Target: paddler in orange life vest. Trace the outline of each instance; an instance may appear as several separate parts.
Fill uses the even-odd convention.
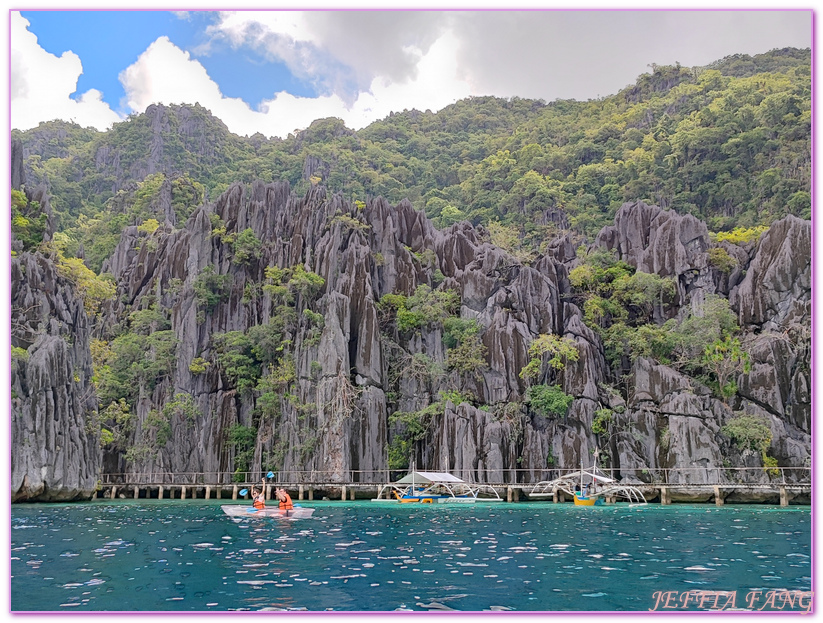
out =
[[[253,506],[256,510],[261,510],[265,508],[265,497],[264,493],[265,489],[265,478],[263,478],[263,483],[259,492],[257,491],[256,487],[252,486]]]
[[[292,500],[287,492],[282,488],[276,488],[276,495],[279,501],[279,510],[292,510],[294,507]]]

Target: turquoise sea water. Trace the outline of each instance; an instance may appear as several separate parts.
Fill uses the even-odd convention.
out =
[[[303,520],[255,519],[235,522],[222,513],[217,500],[166,501],[100,501],[84,504],[14,505],[11,512],[11,606],[13,611],[208,611],[284,609],[379,611],[407,610],[646,610],[655,606],[655,591],[738,591],[737,607],[745,607],[745,594],[752,590],[811,591],[811,528],[809,507],[658,505],[630,508],[624,505],[590,508],[540,502],[463,505],[401,505],[391,502],[305,502],[316,509],[313,518]]]

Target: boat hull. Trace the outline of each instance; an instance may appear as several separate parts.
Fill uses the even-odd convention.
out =
[[[262,509],[257,509],[237,504],[232,505],[224,505],[220,507],[226,515],[238,519],[258,518],[262,517],[266,518],[287,519],[303,519],[311,517],[315,509],[311,508],[299,507],[289,510],[282,510],[277,507],[269,507]]]
[[[598,497],[597,498],[587,497],[579,497],[576,493],[574,496],[574,504],[577,506],[599,506],[604,504],[603,499]]]
[[[453,503],[472,504],[476,502],[476,498],[472,497],[444,496],[431,495],[411,496],[401,496],[398,492],[393,492],[398,502],[402,504],[411,503],[417,503],[430,504],[436,502],[440,504],[447,503]]]

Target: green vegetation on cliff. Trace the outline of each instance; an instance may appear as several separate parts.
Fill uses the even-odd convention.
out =
[[[305,130],[284,140],[236,136],[201,106],[154,106],[102,133],[55,121],[12,136],[21,137],[27,154],[26,168],[30,184],[48,183],[59,227],[88,252],[95,242],[116,234],[123,226],[163,215],[160,207],[170,203],[179,225],[199,202],[215,196],[234,182],[287,180],[300,195],[317,182],[353,200],[381,195],[394,203],[406,197],[441,227],[466,218],[476,224],[508,225],[534,249],[556,226],[569,226],[589,236],[611,221],[617,208],[626,200],[641,200],[700,217],[715,231],[768,224],[788,213],[810,218],[810,51],[786,49],[752,57],[737,55],[705,67],[656,66],[618,94],[596,100],[545,102],[473,96],[435,113],[412,110],[394,114],[355,133],[337,119],[320,119]],[[94,269],[101,260],[97,251],[89,261]]]
[[[741,329],[726,297],[751,274],[757,242],[773,219],[787,213],[809,216],[810,153],[808,52],[780,51],[752,59],[736,56],[707,68],[655,67],[617,95],[585,103],[470,98],[438,112],[403,111],[355,132],[328,118],[285,140],[235,136],[200,106],[154,106],[103,134],[53,122],[19,135],[27,148],[28,187],[12,193],[12,227],[22,249],[50,252],[58,273],[75,285],[94,326],[94,388],[100,409],[95,421],[109,463],[184,463],[188,430],[214,424],[213,464],[240,477],[263,466],[307,465],[348,435],[353,445],[333,460],[367,470],[386,457],[391,468],[407,467],[410,455],[425,457],[454,410],[499,440],[500,453],[482,459],[526,466],[568,465],[569,456],[542,442],[545,430],[581,424],[614,457],[619,435],[642,441],[627,425],[628,375],[652,360],[708,387],[731,409],[755,398],[745,372],[795,354],[752,348],[752,324]],[[656,215],[638,202],[625,208],[636,217],[606,231],[597,246],[585,245],[626,200],[642,200],[702,217],[716,233],[707,236],[703,226],[689,234],[673,211],[664,237]],[[485,227],[436,235],[404,204],[389,211],[363,201],[377,194],[395,203],[406,197],[440,228],[465,219]],[[645,240],[656,231],[655,260],[696,253],[686,268],[638,260],[626,222]],[[298,198],[286,198],[281,186],[239,189],[216,198],[230,183],[287,179]],[[205,237],[179,231],[199,205],[215,203],[197,216]],[[749,444],[740,426],[720,431],[743,451]],[[53,196],[41,208],[30,188],[46,181]],[[121,283],[98,273],[130,226],[110,267]],[[320,183],[347,201],[317,191],[298,197]],[[19,365],[31,353],[18,346],[11,354]],[[659,439],[661,448],[680,433],[673,427]],[[803,376],[798,376],[796,395],[803,401]],[[377,438],[381,452],[362,451]],[[484,245],[488,240],[518,261]],[[187,395],[204,408],[201,418]]]

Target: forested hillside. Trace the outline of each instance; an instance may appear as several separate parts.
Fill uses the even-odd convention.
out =
[[[395,114],[356,133],[337,119],[316,120],[308,129],[284,140],[236,136],[201,106],[154,106],[103,133],[61,122],[45,123],[25,133],[12,132],[23,141],[28,185],[47,184],[59,230],[67,234],[70,255],[82,248],[88,264],[96,271],[112,251],[124,226],[152,218],[178,225],[207,197],[214,199],[233,182],[288,181],[299,195],[318,182],[354,202],[381,196],[394,203],[406,198],[441,228],[465,219],[477,224],[498,223],[507,227],[492,229],[501,244],[536,251],[559,229],[569,228],[590,238],[611,221],[622,202],[641,200],[704,219],[712,232],[767,224],[787,214],[810,217],[810,51],[787,49],[752,57],[737,55],[702,68],[657,65],[620,93],[599,100],[543,102],[485,97],[465,99],[437,113],[412,111]]]
[[[767,483],[779,466],[801,467],[809,462],[811,413],[810,53],[784,49],[756,57],[734,56],[704,68],[655,67],[617,95],[589,102],[472,98],[435,113],[406,110],[356,132],[329,118],[286,140],[236,136],[200,106],[154,106],[103,133],[53,121],[12,137],[12,325],[13,499],[55,500],[91,495],[96,473],[143,475],[208,472],[225,482],[270,469],[373,482],[410,461],[479,482],[533,482],[558,469],[597,459],[623,477],[651,483],[664,467],[683,469],[684,482],[700,484],[704,467],[758,468],[729,478]]]

